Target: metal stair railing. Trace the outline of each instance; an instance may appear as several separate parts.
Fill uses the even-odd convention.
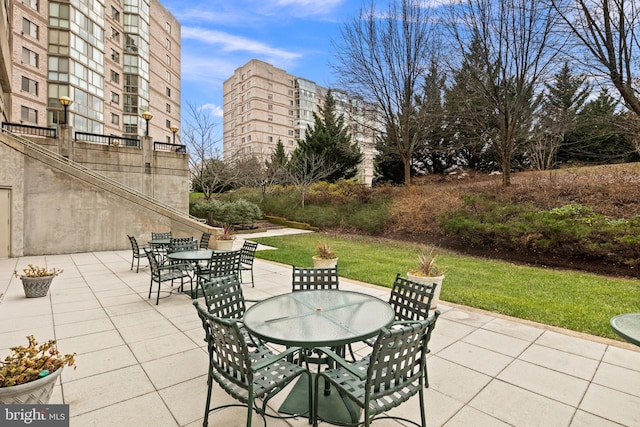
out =
[[[203,223],[207,221],[193,216],[180,211],[174,207],[161,202],[141,192],[97,172],[46,148],[25,138],[8,131],[4,128],[0,128],[1,132],[14,140],[35,151],[56,161],[60,162],[76,170],[91,176],[96,179],[109,184],[125,192],[129,193],[146,201],[178,215],[189,218],[198,222]]]

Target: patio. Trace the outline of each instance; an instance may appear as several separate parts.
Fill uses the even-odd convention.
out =
[[[190,299],[180,294],[161,299],[159,305],[147,297],[149,286],[149,270],[147,266],[138,273],[130,270],[131,250],[106,252],[0,259],[0,357],[4,358],[10,346],[26,344],[25,336],[33,334],[40,342],[55,337],[62,353],[77,351],[77,370],[65,368],[51,402],[70,404],[71,426],[202,426],[206,387],[207,355],[202,327]],[[616,341],[575,333],[441,302],[438,309],[442,312],[430,343],[431,353],[428,359],[430,386],[425,396],[428,426],[640,426],[640,348]],[[246,298],[257,299],[291,291],[291,267],[257,259],[254,266],[256,287],[243,286]],[[29,263],[40,265],[65,269],[55,280],[46,298],[26,299],[19,279],[12,277],[14,269],[20,270]],[[244,426],[245,409],[232,408],[211,413],[210,426]],[[360,291],[386,299],[389,290],[341,278],[340,289]],[[418,401],[416,396],[394,411],[419,421]],[[286,421],[267,419],[270,426],[307,426],[307,418]],[[213,404],[233,401],[230,397],[214,384]],[[287,390],[272,400],[270,407],[277,409],[286,395]],[[378,427],[403,425],[395,421],[381,420],[373,424]],[[259,417],[254,417],[254,426],[264,425]],[[240,246],[246,235],[238,238],[234,245]]]

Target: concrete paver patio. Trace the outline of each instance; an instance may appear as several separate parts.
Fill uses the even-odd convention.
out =
[[[77,370],[65,369],[55,390],[52,402],[70,404],[71,426],[202,426],[206,387],[207,355],[202,327],[190,299],[180,294],[161,299],[159,305],[148,299],[149,270],[130,271],[131,251],[104,252],[0,259],[0,357],[4,358],[10,346],[26,344],[26,335],[34,334],[40,342],[55,337],[62,352],[77,352]],[[624,343],[583,335],[440,302],[438,309],[442,311],[430,344],[431,351],[428,361],[430,386],[425,395],[428,426],[639,426],[640,419],[640,349]],[[257,260],[254,267],[256,286],[243,285],[246,298],[258,299],[290,291],[291,267]],[[14,270],[20,270],[30,263],[65,269],[55,280],[47,297],[31,299],[24,298],[20,280],[11,276]],[[209,418],[211,426],[244,426],[245,409],[230,408],[213,413]],[[387,300],[388,289],[341,279],[340,289],[361,291]],[[413,398],[392,412],[419,421],[418,398]],[[306,418],[284,420],[267,419],[270,426],[308,426]],[[233,401],[218,386],[214,385],[214,405]],[[392,420],[380,420],[373,424],[380,427],[404,425]],[[278,409],[286,391],[273,399],[269,407]],[[263,425],[260,417],[254,417],[254,426]]]

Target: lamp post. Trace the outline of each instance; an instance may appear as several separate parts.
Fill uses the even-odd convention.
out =
[[[173,134],[173,143],[175,146],[176,140],[175,142],[176,134],[179,129],[176,125],[172,125],[171,127],[170,125],[170,130]]]
[[[145,111],[141,114],[142,118],[146,121],[146,127],[145,136],[149,136],[149,119],[150,121],[153,117],[153,116],[149,111]]]
[[[64,123],[66,126],[67,122],[67,117],[68,107],[74,102],[67,96],[60,96],[59,101],[62,106],[63,104],[64,112]]]

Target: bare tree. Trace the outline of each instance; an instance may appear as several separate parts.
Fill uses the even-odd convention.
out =
[[[638,58],[634,55],[640,47],[639,34],[636,34],[636,28],[640,28],[640,9],[637,1],[631,0],[550,0],[555,9],[577,42],[576,58],[587,58],[587,65],[592,66],[591,71],[597,71],[611,82],[623,98],[628,108],[640,116],[640,100],[638,93],[640,86],[638,63]]]
[[[416,0],[390,0],[387,10],[378,12],[373,1],[361,8],[358,17],[342,25],[341,32],[341,41],[334,43],[336,50],[336,62],[332,64],[342,87],[350,92],[376,105],[379,109],[377,129],[386,129],[388,140],[392,142],[403,163],[405,184],[410,184],[411,159],[420,139],[419,130],[426,122],[426,117],[416,117],[415,97],[418,92],[429,65],[432,50],[438,43],[429,9]]]
[[[312,151],[308,150],[301,150],[299,146],[293,153],[291,158],[286,167],[287,173],[287,180],[299,191],[301,198],[301,205],[304,209],[306,194],[308,189],[311,184],[318,182],[335,172],[339,168],[334,164],[328,163],[327,159]]]
[[[490,141],[501,163],[503,186],[510,186],[511,161],[518,146],[524,142],[530,129],[532,114],[539,99],[539,86],[563,44],[554,36],[553,29],[558,19],[552,7],[539,0],[457,0],[451,9],[450,22],[455,49],[467,56],[473,41],[481,44],[481,51],[486,52],[484,59],[490,77],[478,76],[477,84],[481,89],[488,104],[497,116],[497,136]]]
[[[237,170],[224,162],[219,148],[219,140],[215,134],[217,124],[207,110],[187,102],[187,111],[188,115],[182,130],[182,140],[189,149],[189,161],[193,187],[202,191],[206,200],[210,199],[213,193],[223,190],[236,179]]]

